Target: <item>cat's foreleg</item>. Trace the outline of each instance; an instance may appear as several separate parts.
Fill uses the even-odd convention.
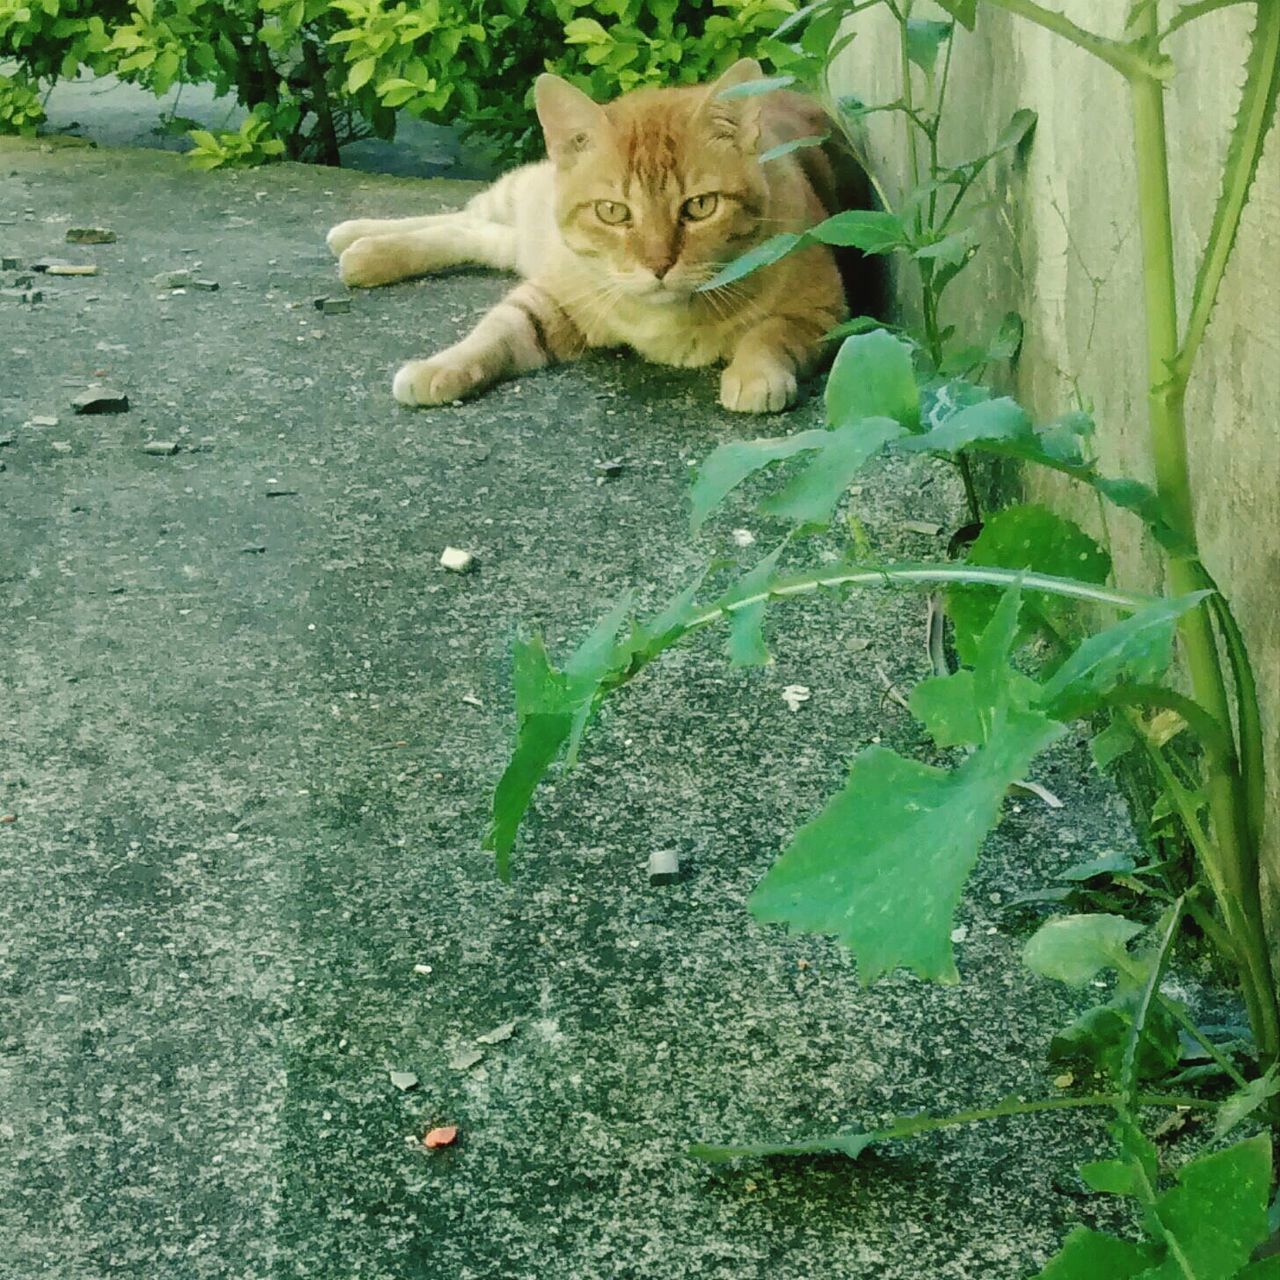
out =
[[[339,256],[356,241],[365,237],[394,234],[425,229],[457,221],[467,216],[459,211],[448,213],[391,219],[360,219],[348,220],[335,225],[327,234],[326,243],[335,256]]]
[[[514,228],[494,223],[474,222],[460,215],[450,220],[421,228],[359,238],[342,252],[339,263],[340,276],[345,284],[361,287],[373,287],[423,275],[452,266],[472,264],[507,270],[513,269],[516,261],[516,233]]]
[[[472,332],[459,343],[425,360],[411,361],[402,366],[395,376],[392,393],[400,403],[412,406],[446,403],[473,395],[497,381],[580,356],[586,347],[584,336],[570,317],[549,292],[531,281],[517,287],[483,317]]]
[[[723,407],[737,412],[760,413],[780,412],[793,404],[797,396],[798,380],[818,364],[823,354],[825,333],[838,321],[837,315],[818,317],[774,316],[747,330],[737,342],[729,362],[721,375],[720,402]]]

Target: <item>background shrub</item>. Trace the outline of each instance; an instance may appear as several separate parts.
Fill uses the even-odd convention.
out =
[[[747,53],[781,66],[793,55],[768,33],[797,6],[790,0],[496,0],[482,7],[471,0],[88,0],[0,0],[0,107],[0,131],[31,131],[42,116],[38,98],[59,78],[110,73],[162,95],[178,84],[210,84],[218,94],[232,93],[253,116],[240,131],[194,138],[200,164],[257,163],[273,154],[337,164],[341,145],[365,136],[393,137],[397,110],[437,123],[460,124],[472,141],[488,141],[503,162],[537,155],[540,144],[529,89],[537,73],[553,68],[602,100],[643,83],[692,83],[714,74]]]

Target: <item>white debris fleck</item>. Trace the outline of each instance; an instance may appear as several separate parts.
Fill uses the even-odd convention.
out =
[[[752,546],[756,540],[754,534],[749,530],[745,528],[733,529],[731,536],[736,546],[744,548]]]
[[[517,1023],[513,1020],[502,1024],[490,1031],[475,1037],[477,1043],[487,1045],[493,1045],[511,1038],[516,1029]]]
[[[962,925],[952,930],[950,936],[951,941],[955,943],[962,943],[966,941],[968,936],[968,927]]]
[[[466,704],[478,708],[482,708],[484,704],[481,699],[470,692],[462,696],[461,701]]]
[[[782,698],[792,712],[797,712],[800,706],[811,698],[811,692],[809,688],[803,685],[793,684],[785,687],[781,694]]]
[[[441,554],[439,562],[441,566],[448,570],[459,573],[466,573],[473,567],[475,557],[469,552],[447,545]]]
[[[430,964],[418,963],[413,966],[413,973],[426,976],[431,974],[433,970]]]

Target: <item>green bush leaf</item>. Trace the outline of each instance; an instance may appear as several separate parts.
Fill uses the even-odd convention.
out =
[[[1017,591],[1012,591],[983,639],[991,645],[974,674],[973,687],[986,742],[952,773],[911,761],[883,748],[871,748],[855,758],[846,783],[818,816],[803,826],[751,896],[749,907],[757,919],[787,924],[793,931],[832,934],[854,952],[864,984],[895,967],[906,967],[926,979],[957,982],[950,937],[955,908],[984,838],[997,821],[1008,785],[1024,775],[1032,758],[1063,733],[1063,725],[1016,705],[1007,673],[1007,655],[1018,608]]]
[[[882,329],[846,338],[838,352],[826,385],[825,396],[828,420],[835,428],[867,418],[890,418],[915,431],[919,423],[920,401],[909,345]]]
[[[1107,913],[1056,917],[1045,922],[1025,945],[1022,958],[1027,967],[1038,975],[1082,987],[1105,969],[1117,967],[1127,957],[1126,944],[1143,931],[1145,926]]]

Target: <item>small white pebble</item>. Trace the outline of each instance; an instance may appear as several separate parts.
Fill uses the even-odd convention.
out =
[[[811,699],[811,690],[807,687],[799,684],[786,686],[781,693],[782,698],[792,712],[798,711],[799,706]]]
[[[736,546],[744,548],[754,544],[756,540],[754,535],[750,530],[743,528],[732,530],[731,536]]]
[[[413,966],[413,972],[422,975],[430,975],[432,972],[432,966],[428,964],[418,963]]]
[[[446,569],[453,572],[462,573],[468,572],[474,564],[474,555],[462,549],[446,546],[440,557],[439,564]]]

